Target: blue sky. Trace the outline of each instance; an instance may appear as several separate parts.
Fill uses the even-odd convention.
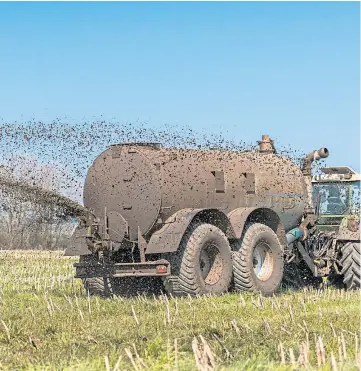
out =
[[[0,8],[0,125],[30,119],[50,121],[60,116],[62,121],[80,125],[83,121],[101,118],[143,125],[150,128],[161,129],[166,125],[194,128],[197,132],[221,134],[227,139],[254,143],[265,133],[270,134],[278,146],[291,146],[304,153],[325,146],[331,151],[327,165],[349,165],[360,171],[360,5],[356,2],[297,2],[163,3],[3,3]]]

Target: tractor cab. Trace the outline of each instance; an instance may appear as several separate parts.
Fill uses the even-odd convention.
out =
[[[312,180],[313,192],[313,201],[316,207],[317,213],[319,217],[317,225],[319,231],[332,231],[340,234],[344,234],[341,230],[350,230],[350,225],[356,223],[358,227],[360,208],[360,182],[361,176],[351,168],[345,166],[343,167],[328,167],[321,169],[322,174],[313,176]]]

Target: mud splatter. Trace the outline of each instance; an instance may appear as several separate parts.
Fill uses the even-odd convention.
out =
[[[130,123],[121,123],[114,121],[97,120],[93,121],[85,121],[77,125],[69,124],[66,119],[57,118],[49,122],[31,120],[23,122],[8,122],[0,121],[0,186],[2,203],[1,208],[4,213],[9,207],[5,201],[10,199],[33,205],[47,210],[45,214],[52,214],[46,219],[49,223],[60,219],[67,222],[84,215],[83,201],[82,196],[84,181],[88,170],[95,158],[112,144],[135,142],[148,142],[159,143],[165,148],[201,149],[199,150],[216,149],[232,152],[258,151],[257,137],[252,144],[234,140],[226,140],[222,134],[217,135],[206,132],[199,132],[191,128],[167,125],[160,129],[149,128],[149,124],[140,122]],[[281,148],[275,143],[278,155],[288,157],[300,167],[305,154],[291,148]],[[33,210],[34,206],[29,206],[28,210]],[[31,219],[32,211],[27,217]],[[42,224],[46,218],[42,217]]]
[[[59,118],[47,123],[33,120],[22,123],[14,122],[15,123],[0,122],[0,142],[1,146],[0,161],[9,161],[9,153],[19,153],[39,159],[48,163],[56,163],[66,168],[67,175],[83,178],[92,162],[99,153],[103,151],[111,144],[130,142],[159,142],[165,147],[192,148],[204,149],[217,148],[229,151],[252,151],[257,148],[256,137],[253,143],[238,142],[224,139],[222,134],[218,135],[198,132],[188,127],[180,127],[168,125],[158,130],[147,127],[147,123],[119,123],[115,121],[85,121],[79,125],[71,125]],[[280,155],[288,157],[298,165],[305,154],[297,152],[290,148],[279,148],[276,142],[277,151]]]

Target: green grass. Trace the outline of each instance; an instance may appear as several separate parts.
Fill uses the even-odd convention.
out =
[[[8,252],[0,251],[0,370],[26,369],[31,370],[139,370],[143,369],[160,370],[197,370],[197,358],[199,370],[294,370],[299,369],[358,370],[360,335],[360,293],[327,289],[323,291],[282,292],[272,299],[248,294],[213,297],[172,299],[164,296],[153,298],[140,297],[132,299],[115,298],[111,299],[88,298],[83,290],[80,280],[73,279],[73,258],[62,257],[61,252]],[[317,358],[316,343],[322,345]]]

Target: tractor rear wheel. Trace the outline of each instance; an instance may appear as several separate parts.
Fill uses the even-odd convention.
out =
[[[346,286],[348,290],[356,289],[360,289],[360,243],[348,242],[343,246],[342,251],[342,256],[341,260],[342,268],[341,274],[343,275],[343,281]]]
[[[234,286],[236,291],[241,291],[258,292],[265,296],[270,296],[277,291],[282,281],[284,270],[284,264],[282,247],[275,232],[269,227],[260,223],[256,223],[248,225],[241,241],[237,241],[236,245],[236,249],[233,253]]]

